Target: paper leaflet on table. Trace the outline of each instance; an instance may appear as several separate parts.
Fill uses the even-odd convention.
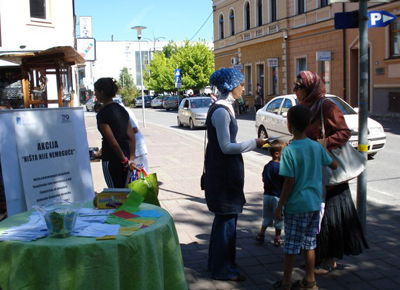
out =
[[[131,191],[131,192],[126,200],[121,207],[120,207],[115,211],[117,212],[121,211],[125,211],[129,213],[133,213],[139,210],[139,207],[142,202],[143,202],[144,198],[140,195],[133,191]]]

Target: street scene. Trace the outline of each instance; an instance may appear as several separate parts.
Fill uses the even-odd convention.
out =
[[[400,151],[400,0],[169,0],[140,1],[52,0],[0,1],[0,290],[108,289],[135,290],[259,289],[290,290],[400,289],[400,195]]]

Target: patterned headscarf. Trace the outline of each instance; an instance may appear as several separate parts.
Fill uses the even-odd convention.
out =
[[[302,101],[300,101],[301,104],[306,106],[312,110],[313,112],[314,110],[313,105],[317,103],[321,98],[325,97],[326,91],[325,86],[320,76],[317,74],[313,72],[309,71],[301,71],[298,77],[298,79],[302,78],[301,79],[302,84],[304,85],[306,89],[307,95]]]
[[[244,80],[245,79],[242,73],[238,70],[230,68],[224,68],[219,70],[218,70],[213,73],[210,78],[210,84],[217,87],[222,96],[226,96],[235,88],[241,84]]]

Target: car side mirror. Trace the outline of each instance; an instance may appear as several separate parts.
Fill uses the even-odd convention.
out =
[[[281,114],[283,118],[287,118],[287,112],[284,112]]]

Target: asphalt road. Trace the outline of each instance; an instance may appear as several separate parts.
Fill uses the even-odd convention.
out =
[[[385,148],[381,151],[372,159],[368,160],[367,165],[367,201],[396,210],[400,210],[400,197],[399,193],[400,183],[400,151],[398,145],[400,142],[400,123],[392,122],[381,122],[387,135],[387,143]],[[193,142],[204,142],[204,135],[205,131],[201,129],[192,130],[188,127],[181,128],[177,126],[177,111],[166,111],[163,109],[157,109],[145,108],[145,115],[146,124],[156,125],[168,129],[173,130],[178,134],[182,134],[190,136]],[[249,113],[246,115],[238,117],[239,133],[237,139],[238,143],[256,137],[254,115]],[[85,112],[86,125],[88,133],[88,138],[89,146],[100,146],[100,141],[95,122],[95,114],[91,112]],[[269,156],[265,150],[258,149],[245,155],[246,163],[251,162],[260,167],[269,160]],[[141,108],[134,108],[133,111],[142,127],[143,118]],[[357,179],[350,182],[354,200],[356,200],[357,196]],[[203,152],[198,152],[198,154],[203,154]]]

